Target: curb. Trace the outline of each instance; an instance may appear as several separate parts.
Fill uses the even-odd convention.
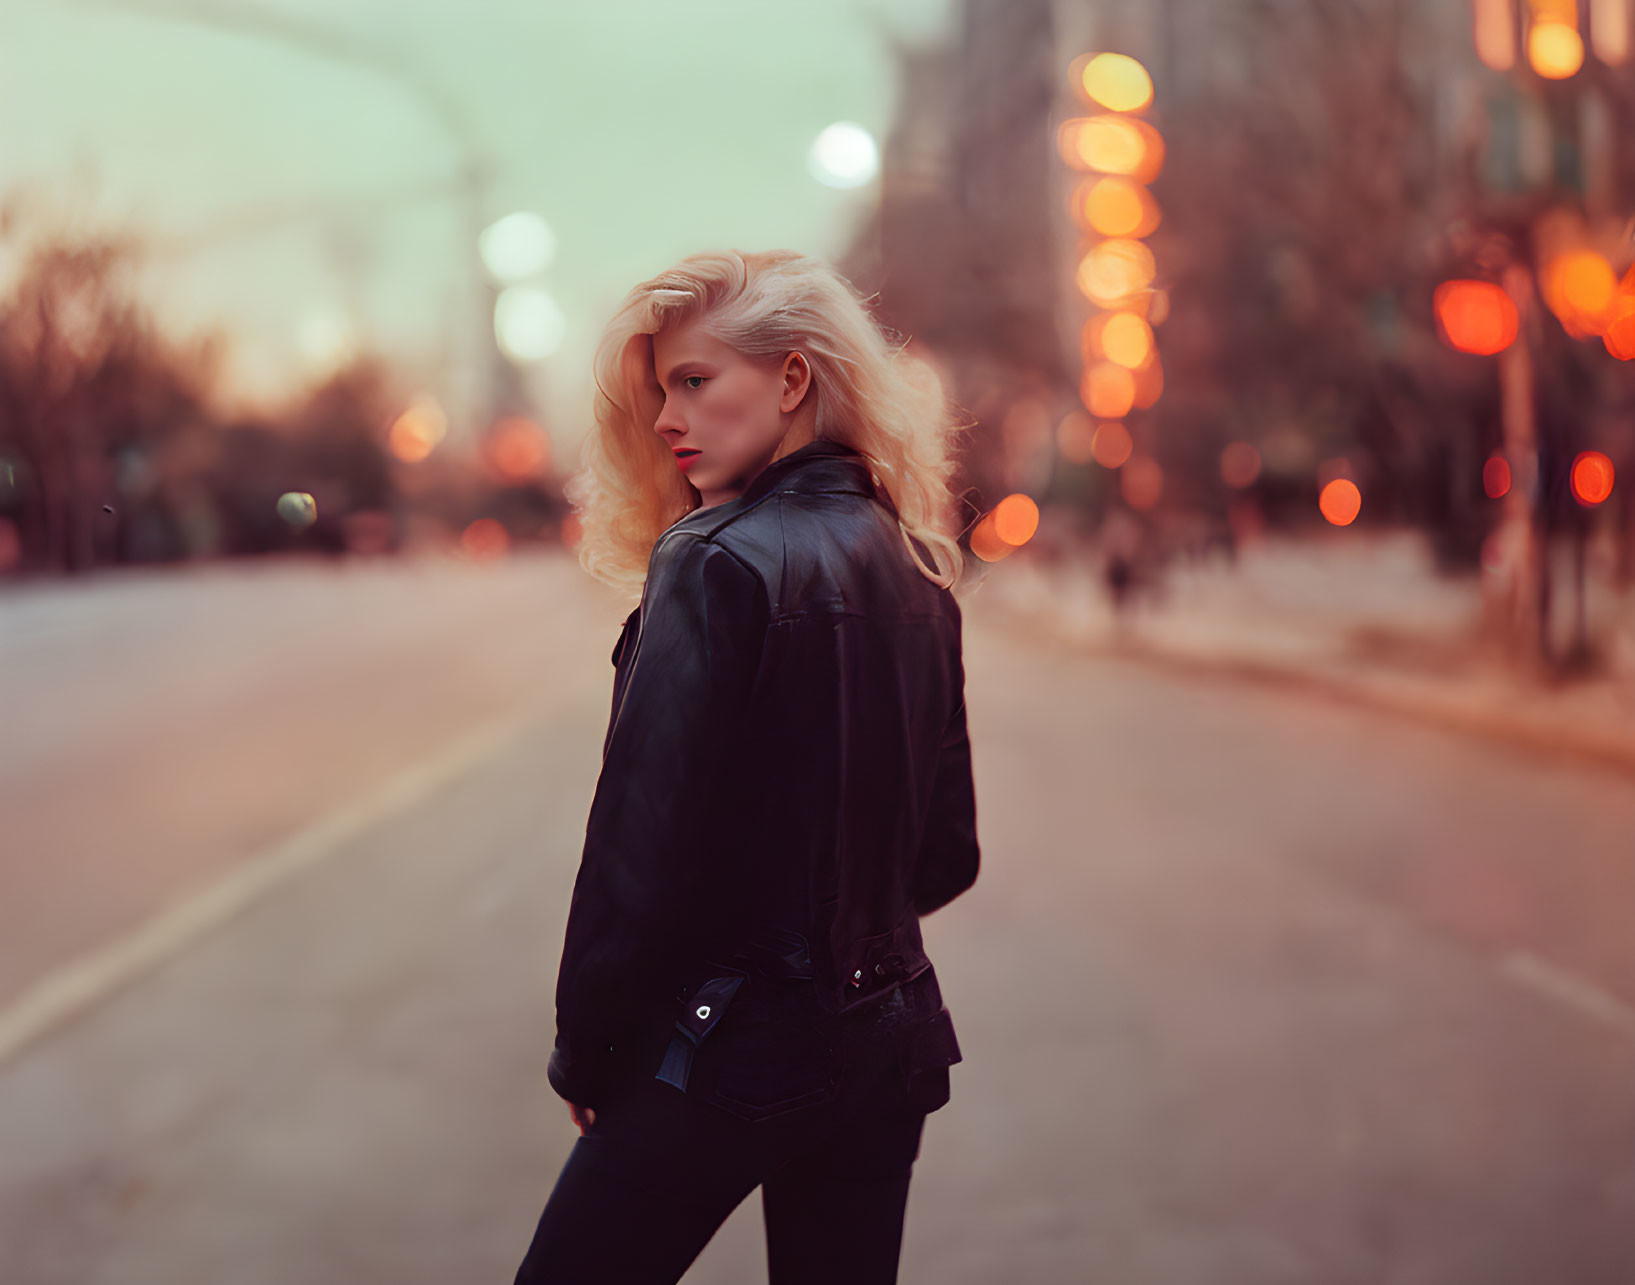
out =
[[[1194,651],[1144,639],[1116,642],[1099,639],[1063,622],[1059,616],[1001,593],[1008,611],[994,623],[1009,632],[1036,638],[1040,629],[1081,655],[1138,663],[1157,670],[1321,695],[1336,702],[1386,713],[1410,722],[1510,746],[1536,756],[1588,765],[1635,780],[1635,728],[1623,733],[1612,727],[1580,726],[1505,712],[1486,704],[1473,703],[1416,680],[1341,675],[1239,653]]]

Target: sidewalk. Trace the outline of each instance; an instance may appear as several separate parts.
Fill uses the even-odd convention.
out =
[[[1121,628],[1111,610],[1097,549],[1048,561],[1023,550],[991,568],[979,593],[1016,620],[1081,650],[1197,672],[1298,687],[1454,730],[1480,735],[1560,759],[1597,764],[1635,777],[1635,611],[1605,594],[1594,600],[1592,618],[1612,641],[1609,675],[1551,686],[1512,672],[1483,638],[1481,587],[1477,580],[1438,577],[1423,542],[1413,534],[1301,542],[1271,539],[1243,551],[1234,566],[1218,555],[1203,563],[1173,562],[1162,574],[1159,595],[1137,595]],[[1570,586],[1561,586],[1558,614],[1569,615]]]

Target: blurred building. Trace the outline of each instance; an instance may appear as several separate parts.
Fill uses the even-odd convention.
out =
[[[1157,97],[1148,119],[1162,132],[1168,158],[1151,187],[1164,219],[1150,240],[1167,306],[1156,336],[1164,370],[1161,399],[1128,418],[1138,455],[1162,466],[1164,506],[1222,516],[1234,501],[1220,465],[1226,447],[1247,442],[1264,462],[1253,488],[1273,521],[1318,522],[1318,489],[1339,475],[1362,487],[1364,520],[1420,524],[1436,532],[1453,564],[1471,566],[1494,515],[1481,481],[1483,461],[1502,444],[1499,375],[1441,344],[1430,304],[1437,282],[1452,276],[1494,274],[1494,237],[1543,284],[1551,251],[1534,243],[1541,219],[1580,225],[1621,273],[1628,265],[1627,219],[1635,172],[1635,84],[1614,50],[1617,21],[1635,18],[1630,0],[1587,0],[1572,7],[1584,36],[1583,68],[1554,78],[1529,65],[1528,24],[1541,21],[1540,0],[1287,0],[965,0],[949,46],[904,54],[901,114],[886,145],[880,209],[844,261],[854,281],[880,293],[883,316],[939,358],[954,397],[980,423],[967,466],[985,507],[1009,489],[1048,490],[1094,508],[1116,494],[1116,467],[1062,466],[1052,429],[1080,406],[1080,331],[1093,311],[1074,284],[1084,242],[1067,209],[1078,176],[1055,151],[1058,124],[1087,110],[1067,81],[1073,58],[1097,50],[1130,53],[1152,71]],[[1591,445],[1632,466],[1626,368],[1543,312],[1537,387],[1541,448],[1554,472]],[[1494,29],[1511,42],[1508,64],[1494,55]],[[1633,527],[1623,493],[1611,505]]]
[[[978,422],[997,426],[1019,399],[1060,401],[1071,380],[1058,322],[1063,280],[1053,238],[1055,28],[1051,0],[964,0],[954,40],[946,47],[903,52],[901,113],[884,148],[880,209],[841,260],[842,270],[866,292],[880,291],[882,317],[935,357],[949,382],[949,392]],[[967,471],[990,505],[1007,474],[1003,436],[978,432],[971,439]]]

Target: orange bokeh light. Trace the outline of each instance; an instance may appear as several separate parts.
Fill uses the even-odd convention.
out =
[[[1058,148],[1065,161],[1076,168],[1128,177],[1139,183],[1150,183],[1162,170],[1165,152],[1162,136],[1148,123],[1122,115],[1105,114],[1065,121],[1058,131]]]
[[[984,561],[995,562],[1014,552],[1017,546],[1002,540],[995,529],[994,513],[990,512],[979,521],[971,532],[970,547],[973,553]]]
[[[1573,27],[1562,21],[1537,21],[1528,32],[1527,47],[1529,64],[1539,76],[1549,79],[1565,79],[1577,73],[1583,65],[1584,47],[1582,38]]]
[[[1134,404],[1136,388],[1135,378],[1129,370],[1113,362],[1103,361],[1095,364],[1086,371],[1081,383],[1081,400],[1092,415],[1104,419],[1118,419],[1128,414]]]
[[[1499,499],[1508,493],[1512,484],[1511,470],[1507,460],[1501,455],[1494,455],[1487,460],[1483,468],[1483,481],[1484,491],[1488,498]]]
[[[1519,317],[1515,304],[1501,287],[1491,283],[1473,280],[1453,280],[1440,284],[1434,293],[1433,306],[1440,331],[1447,344],[1460,351],[1491,356],[1503,350],[1515,340],[1519,327]]]
[[[1155,350],[1149,361],[1138,371],[1134,373],[1135,389],[1133,404],[1135,408],[1144,409],[1149,408],[1157,402],[1161,396],[1164,388],[1164,379],[1163,366]]]
[[[1100,341],[1102,350],[1110,361],[1133,371],[1143,367],[1153,355],[1154,341],[1151,329],[1142,318],[1132,312],[1118,312],[1108,317],[1101,328]]]
[[[438,405],[427,397],[417,400],[394,420],[388,431],[388,448],[397,459],[409,463],[417,463],[427,458],[445,436],[447,425],[446,418]]]
[[[1103,330],[1114,316],[1126,313],[1146,321],[1147,305],[1153,295],[1142,293],[1119,302],[1117,312],[1096,314],[1087,321],[1081,331],[1081,354],[1087,367],[1109,357],[1103,345]]]
[[[460,538],[461,551],[468,556],[479,559],[489,559],[501,556],[509,549],[510,537],[504,526],[492,518],[478,518],[464,529]]]
[[[1162,497],[1164,482],[1163,470],[1157,461],[1147,456],[1138,456],[1130,459],[1120,473],[1120,488],[1125,502],[1133,509],[1144,511],[1154,508]]]
[[[1141,293],[1149,288],[1156,274],[1156,264],[1151,250],[1142,242],[1126,238],[1110,238],[1097,245],[1082,258],[1077,271],[1077,283],[1080,290],[1094,303],[1109,308],[1117,306],[1129,296]]]
[[[1635,288],[1631,284],[1631,278],[1635,276],[1634,269],[1621,284],[1610,308],[1602,335],[1603,343],[1610,354],[1621,360],[1635,360]]]
[[[1103,53],[1090,57],[1079,72],[1079,85],[1090,100],[1116,112],[1142,112],[1153,102],[1154,88],[1150,75],[1139,61],[1126,55],[1114,53]]]
[[[1337,526],[1350,525],[1359,516],[1361,505],[1361,494],[1356,484],[1349,479],[1339,478],[1330,482],[1322,488],[1319,500],[1320,511],[1329,522]]]
[[[415,429],[412,423],[406,425],[401,417],[392,427],[389,436],[389,446],[393,455],[400,460],[409,463],[416,463],[428,458],[433,448],[433,442]]]
[[[1560,262],[1560,288],[1567,303],[1577,310],[1592,314],[1603,313],[1611,303],[1617,287],[1617,278],[1609,262],[1595,251],[1581,251],[1563,256]]]
[[[1084,464],[1092,461],[1095,430],[1094,421],[1084,412],[1072,412],[1062,418],[1057,427],[1057,446],[1062,457],[1072,463]]]
[[[1598,451],[1586,451],[1575,457],[1571,472],[1571,488],[1574,498],[1582,505],[1588,507],[1600,504],[1609,497],[1613,489],[1615,478],[1614,466],[1609,457]]]
[[[1035,502],[1025,494],[1017,493],[1005,497],[995,508],[993,512],[995,534],[1007,543],[1018,547],[1027,543],[1036,532],[1039,522],[1039,511]]]
[[[1603,333],[1619,291],[1619,282],[1610,264],[1602,255],[1590,250],[1577,250],[1556,257],[1547,264],[1542,274],[1542,290],[1546,303],[1568,331],[1576,337]]]
[[[1262,460],[1258,449],[1250,443],[1234,442],[1223,448],[1220,459],[1220,471],[1223,482],[1231,488],[1241,490],[1253,484],[1259,476],[1262,468]]]
[[[1098,425],[1092,437],[1092,459],[1106,469],[1120,469],[1130,458],[1133,452],[1133,441],[1128,430],[1121,422],[1114,421]]]
[[[521,482],[539,476],[544,470],[550,458],[549,443],[543,429],[528,419],[521,417],[508,417],[497,422],[490,431],[485,442],[487,457],[497,473],[507,480]]]
[[[1074,213],[1077,220],[1100,235],[1108,237],[1146,237],[1156,230],[1161,221],[1161,213],[1156,203],[1144,187],[1125,178],[1105,177],[1082,181],[1074,191]]]

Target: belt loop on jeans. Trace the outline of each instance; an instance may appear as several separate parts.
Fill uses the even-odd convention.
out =
[[[663,1060],[655,1078],[673,1085],[683,1092],[686,1091],[696,1046],[678,1033],[672,1037],[667,1047]]]
[[[690,999],[686,1000],[660,1067],[654,1077],[685,1092],[697,1047],[719,1022],[731,1000],[745,980],[744,974],[730,974],[711,978],[698,987]]]

